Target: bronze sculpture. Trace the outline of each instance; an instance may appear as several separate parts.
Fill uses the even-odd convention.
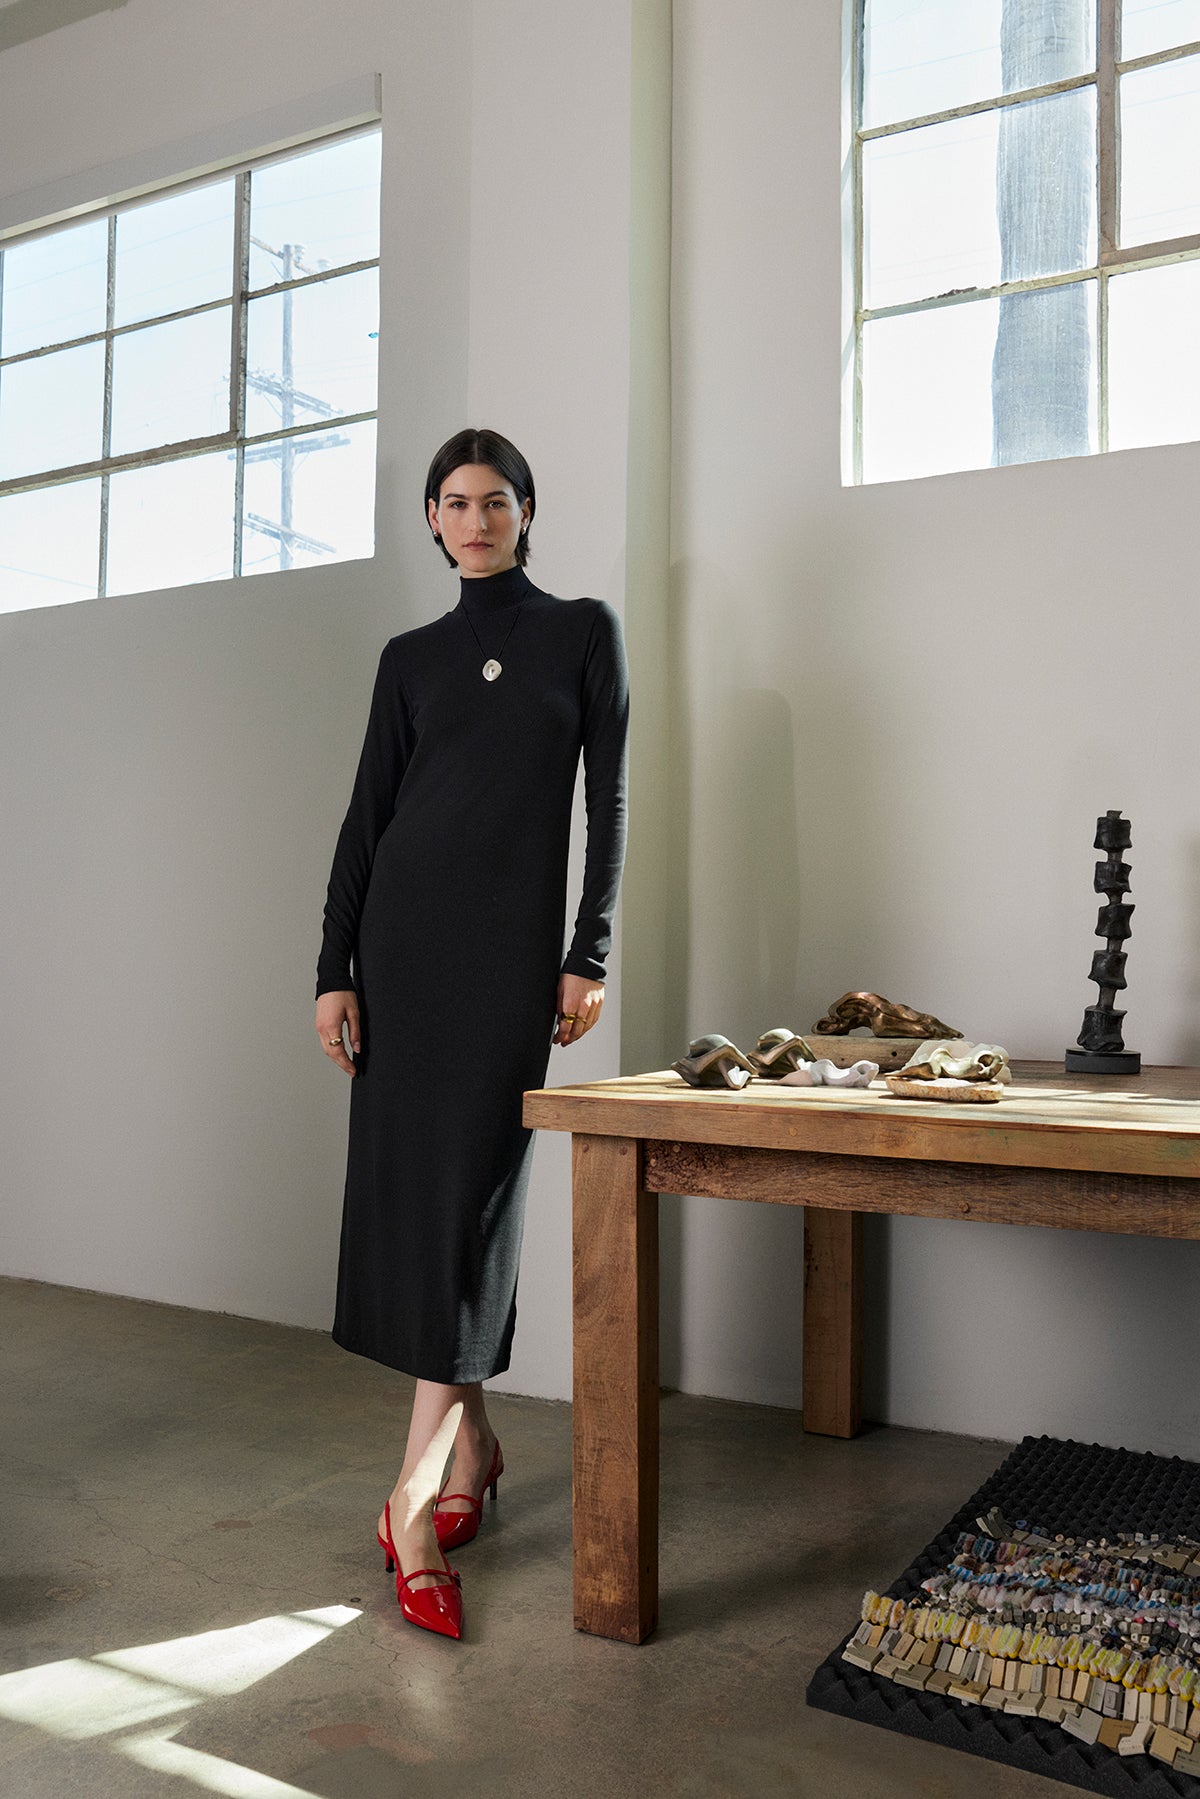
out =
[[[877,1037],[902,1037],[920,1040],[960,1038],[962,1034],[957,1028],[946,1025],[935,1017],[889,1001],[874,993],[858,991],[843,994],[813,1027],[815,1034],[844,1035],[861,1026],[867,1026]]]

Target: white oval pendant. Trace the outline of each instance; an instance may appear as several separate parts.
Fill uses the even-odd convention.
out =
[[[495,681],[502,672],[502,665],[496,659],[490,659],[484,664],[482,672],[485,679],[490,682]]]

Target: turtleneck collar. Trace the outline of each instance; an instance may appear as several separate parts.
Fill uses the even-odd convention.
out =
[[[535,590],[519,564],[491,576],[468,578],[460,577],[460,603],[464,609],[473,613],[504,610],[518,604]]]

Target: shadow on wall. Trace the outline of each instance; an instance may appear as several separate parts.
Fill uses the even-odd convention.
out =
[[[1185,855],[1189,891],[1183,912],[1189,923],[1187,946],[1188,960],[1184,977],[1189,1001],[1189,1026],[1180,1039],[1178,1061],[1181,1066],[1200,1066],[1200,838],[1189,839]]]
[[[762,1030],[791,1021],[796,1009],[796,976],[802,921],[796,786],[796,746],[791,704],[779,689],[756,685],[737,597],[709,567],[681,561],[673,566],[667,626],[668,714],[667,936],[664,1033],[670,1060],[683,1054],[691,1037],[717,1030],[750,1048]],[[662,1275],[661,1348],[664,1385],[678,1385],[684,1360],[684,1209],[677,1198],[664,1196],[659,1212]],[[759,1239],[758,1221],[742,1217],[721,1222],[741,1227],[737,1286],[744,1292],[766,1291],[779,1276],[778,1245]],[[794,1219],[794,1277],[797,1297],[802,1290],[803,1268],[800,1223]],[[717,1338],[727,1325],[706,1317],[704,1334]],[[714,1353],[725,1361],[725,1346],[713,1340]],[[738,1361],[737,1346],[729,1344],[729,1359]]]
[[[16,0],[0,13],[0,53],[64,27],[107,11],[120,10],[129,0]]]

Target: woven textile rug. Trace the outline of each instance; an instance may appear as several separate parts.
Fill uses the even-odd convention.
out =
[[[1143,1533],[1200,1538],[1200,1466],[1190,1462],[1048,1438],[1025,1438],[886,1591],[904,1599],[951,1560],[959,1534],[975,1530],[975,1518],[995,1506],[1010,1520],[1038,1520],[1041,1529],[1083,1538]],[[859,1620],[848,1618],[848,1634],[817,1669],[807,1691],[807,1702],[815,1707],[1011,1765],[1116,1799],[1200,1799],[1200,1781],[1143,1755],[1120,1757],[1098,1744],[1088,1746],[1038,1718],[1025,1719],[898,1686],[840,1661],[841,1651]]]

